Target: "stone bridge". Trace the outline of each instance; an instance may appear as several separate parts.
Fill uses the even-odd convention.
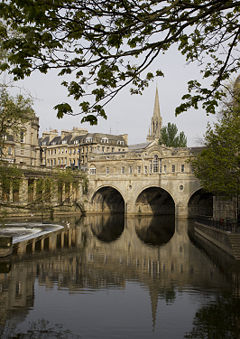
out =
[[[96,156],[91,159],[89,174],[89,186],[88,195],[87,212],[105,213],[114,212],[123,212],[128,215],[135,214],[141,215],[146,214],[159,215],[166,214],[174,215],[181,218],[192,217],[199,215],[212,215],[212,195],[203,191],[199,182],[193,174],[188,159],[192,156],[191,149],[187,148],[183,149],[175,149],[157,145],[153,143],[150,147],[146,147],[138,151],[134,150],[122,155],[102,155]]]

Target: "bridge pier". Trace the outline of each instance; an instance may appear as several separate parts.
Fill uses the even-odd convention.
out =
[[[183,219],[188,218],[188,206],[187,204],[185,205],[179,203],[175,205],[175,218],[180,219],[180,218]]]

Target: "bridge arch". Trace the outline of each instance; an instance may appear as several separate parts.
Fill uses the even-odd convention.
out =
[[[136,211],[139,214],[143,214],[148,215],[146,214],[155,215],[175,215],[175,203],[173,198],[169,192],[163,188],[158,186],[148,186],[143,189],[137,196],[136,203],[135,201]]]
[[[97,189],[93,195],[91,199],[91,203],[93,207],[94,212],[99,213],[124,213],[124,208],[125,204],[124,199],[122,195],[117,188],[116,188],[112,186],[109,186],[105,185],[107,186],[102,186]]]
[[[188,213],[189,217],[193,217],[205,216],[212,217],[213,215],[213,194],[206,191],[202,188],[199,188],[191,194],[191,195],[188,202]]]

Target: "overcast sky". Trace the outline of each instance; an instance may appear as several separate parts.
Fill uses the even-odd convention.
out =
[[[40,135],[44,130],[55,129],[72,129],[73,126],[85,128],[90,132],[99,132],[117,134],[128,134],[129,144],[145,142],[153,112],[154,101],[156,86],[158,87],[160,106],[160,110],[164,126],[169,122],[175,123],[180,131],[184,131],[188,140],[188,146],[196,146],[200,144],[200,140],[205,132],[207,121],[213,121],[215,117],[207,117],[205,112],[201,108],[197,111],[193,109],[175,118],[175,108],[181,101],[181,96],[186,93],[187,85],[187,81],[195,78],[200,79],[200,67],[196,64],[191,64],[187,65],[184,59],[175,48],[171,48],[167,54],[157,59],[148,71],[153,71],[159,67],[165,72],[165,77],[154,80],[142,95],[130,95],[129,89],[124,89],[106,108],[108,120],[100,119],[98,126],[91,126],[87,123],[81,124],[81,116],[72,117],[66,116],[62,119],[56,119],[56,112],[53,108],[56,104],[68,100],[66,90],[60,84],[63,79],[60,79],[52,72],[46,75],[35,73],[30,77],[20,82],[19,86],[27,90],[34,98],[34,108],[37,115],[40,119]]]

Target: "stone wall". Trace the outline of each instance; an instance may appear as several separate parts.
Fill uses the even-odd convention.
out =
[[[237,212],[236,213],[237,207],[237,199],[235,198],[229,199],[222,197],[214,196],[213,203],[213,218],[216,220],[236,220]]]
[[[18,166],[22,174],[17,189],[11,180],[7,188],[0,179],[0,217],[24,216],[28,215],[35,216],[50,214],[71,213],[83,213],[83,192],[82,185],[83,181],[81,172],[75,171],[68,177],[64,177],[65,170],[54,171],[54,170],[37,167],[34,168],[25,166]],[[74,180],[69,180],[74,177]]]

